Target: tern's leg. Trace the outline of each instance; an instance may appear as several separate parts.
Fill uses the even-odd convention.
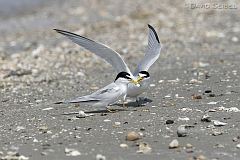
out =
[[[136,102],[138,107],[141,106],[141,102],[140,97],[136,97]]]
[[[123,98],[123,105],[124,109],[126,107],[128,107],[125,102],[126,96],[126,94]]]

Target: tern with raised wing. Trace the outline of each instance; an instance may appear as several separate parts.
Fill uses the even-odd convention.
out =
[[[145,55],[138,65],[134,72],[131,72],[129,68],[120,55],[120,54],[115,51],[109,47],[105,45],[85,37],[77,34],[62,30],[57,29],[53,29],[56,31],[61,34],[62,34],[67,37],[75,43],[95,54],[103,59],[111,65],[113,66],[113,68],[118,72],[116,73],[123,72],[123,71],[128,73],[132,76],[138,81],[140,85],[135,85],[132,83],[129,84],[127,88],[127,97],[136,98],[136,101],[139,105],[139,95],[146,91],[149,86],[150,82],[150,75],[148,71],[149,69],[153,64],[159,57],[161,50],[161,44],[157,34],[154,28],[150,25],[148,25],[149,30],[148,39],[148,45],[146,49]]]

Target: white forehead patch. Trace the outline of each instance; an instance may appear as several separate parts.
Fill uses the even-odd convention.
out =
[[[143,77],[147,75],[145,74],[139,73],[138,75],[141,77]]]

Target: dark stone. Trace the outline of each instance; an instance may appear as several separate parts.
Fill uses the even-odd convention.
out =
[[[167,119],[166,124],[173,124],[175,122],[172,120],[168,120]]]

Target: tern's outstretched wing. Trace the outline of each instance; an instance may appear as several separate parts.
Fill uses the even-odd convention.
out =
[[[148,40],[148,46],[146,50],[146,53],[143,59],[141,60],[136,69],[134,72],[134,75],[136,75],[141,71],[147,71],[150,67],[158,58],[160,54],[161,48],[161,44],[159,40],[158,36],[156,32],[152,26],[148,24],[149,29]]]
[[[131,74],[131,73],[128,67],[121,57],[118,53],[107,46],[103,44],[99,43],[87,38],[70,32],[57,29],[53,29],[56,31],[61,34],[62,34],[70,39],[75,43],[90,51],[94,53],[98,56],[102,58],[114,67],[115,70],[119,73],[123,71],[127,72]]]

